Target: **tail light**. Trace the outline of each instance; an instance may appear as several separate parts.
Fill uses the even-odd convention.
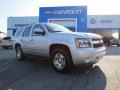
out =
[[[9,39],[9,42],[12,43],[13,43],[13,40]]]
[[[2,39],[0,36],[0,42],[1,44]]]

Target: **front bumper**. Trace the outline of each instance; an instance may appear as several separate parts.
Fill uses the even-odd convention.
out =
[[[92,64],[90,63],[96,63],[104,56],[106,52],[106,48],[105,47],[101,47],[99,48],[75,48],[77,49],[73,48],[75,49],[71,51],[72,58],[73,62],[73,65],[77,66],[79,65],[86,64],[90,64],[88,63]]]

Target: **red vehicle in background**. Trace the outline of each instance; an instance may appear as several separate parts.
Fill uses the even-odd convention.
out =
[[[0,44],[3,38],[1,36],[0,39]]]

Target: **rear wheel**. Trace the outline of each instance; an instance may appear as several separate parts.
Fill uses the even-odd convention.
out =
[[[64,50],[60,48],[55,48],[57,49],[53,50],[51,56],[52,64],[55,70],[62,73],[67,72],[69,69],[70,71],[70,69],[72,66],[72,62],[71,58],[70,53],[68,50]]]
[[[16,54],[17,60],[22,61],[24,60],[24,57],[23,52],[20,46],[19,46],[17,47],[16,48]]]

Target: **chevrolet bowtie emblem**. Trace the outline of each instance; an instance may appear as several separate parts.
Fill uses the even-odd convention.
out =
[[[53,12],[51,11],[46,11],[45,14],[50,15],[48,14],[53,14]]]

